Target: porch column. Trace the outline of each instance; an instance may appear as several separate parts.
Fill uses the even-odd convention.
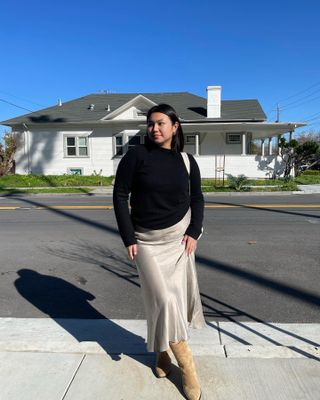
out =
[[[290,131],[289,136],[289,141],[293,140],[294,138],[294,131]]]
[[[269,140],[268,145],[268,155],[272,155],[272,137],[269,137],[268,140]]]
[[[265,139],[261,139],[261,155],[264,156],[265,156],[265,146],[264,145]]]
[[[195,156],[199,156],[199,135],[197,132],[195,135]]]
[[[246,155],[246,132],[242,132],[242,151],[241,155]]]
[[[277,147],[276,154],[279,155],[280,155],[280,149],[279,145],[281,137],[281,135],[278,135],[277,140]]]

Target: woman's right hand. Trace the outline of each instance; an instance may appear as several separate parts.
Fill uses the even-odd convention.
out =
[[[134,244],[127,247],[127,249],[129,258],[133,261],[135,260],[135,256],[136,256],[138,251],[138,247],[137,244]]]

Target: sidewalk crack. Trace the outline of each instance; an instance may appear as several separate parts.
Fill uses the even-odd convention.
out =
[[[64,400],[75,378],[75,377],[79,370],[86,356],[84,353],[78,365],[71,378],[69,383],[66,388],[65,391],[62,396],[61,400]]]

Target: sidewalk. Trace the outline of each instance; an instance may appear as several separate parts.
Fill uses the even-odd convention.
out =
[[[174,400],[183,399],[179,370],[175,364],[172,372],[167,379],[157,379],[153,372],[154,354],[146,352],[145,342],[146,328],[146,320],[84,320],[37,318],[38,319],[0,318],[0,400],[98,400],[102,399],[125,400],[151,399]],[[190,342],[202,387],[203,395],[202,400],[271,400],[319,399],[320,385],[320,324],[288,324],[237,322],[220,322],[210,321],[204,330],[191,330]]]
[[[237,195],[244,196],[242,195],[254,196],[279,195],[279,194],[283,195],[300,194],[311,194],[320,193],[320,184],[316,185],[298,185],[299,191],[290,191],[268,192],[254,192],[256,191],[248,192],[204,192],[203,194],[206,196],[239,196]],[[107,187],[96,187],[91,189],[93,189],[91,193],[97,195],[101,194],[108,195],[112,195],[113,191],[113,186]]]
[[[249,192],[245,192],[241,191],[237,192],[203,192],[205,197],[215,196],[219,197],[220,196],[273,196],[277,195],[308,194],[313,194],[320,193],[320,185],[298,185],[299,191],[288,191],[266,192],[254,192],[256,191]],[[95,186],[93,187],[87,186],[85,187],[93,190],[89,193],[48,193],[30,194],[26,193],[22,194],[14,194],[14,196],[50,196],[54,197],[67,196],[88,196],[92,195],[99,196],[99,195],[106,196],[112,196],[113,192],[113,186]],[[15,188],[18,189],[29,189],[27,188]],[[41,187],[33,189],[41,189]]]
[[[299,191],[289,191],[267,192],[254,192],[256,191],[248,192],[205,192],[203,193],[205,197],[208,196],[264,196],[281,195],[304,194],[313,194],[320,193],[320,185],[298,185]],[[113,191],[113,186],[107,187],[93,187],[91,194],[98,195],[112,195]]]

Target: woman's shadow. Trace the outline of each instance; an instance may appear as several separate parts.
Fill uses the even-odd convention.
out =
[[[135,334],[108,319],[94,308],[89,302],[95,298],[92,294],[60,278],[42,274],[30,269],[21,269],[17,272],[19,277],[14,283],[17,290],[23,297],[36,307],[55,321],[75,338],[80,342],[84,341],[97,342],[113,360],[117,361],[121,360],[120,354],[124,354],[130,357],[148,367],[154,372],[153,366],[156,356],[152,353],[147,353],[145,339],[141,336]],[[168,378],[177,388],[182,395],[182,388],[180,380],[180,370],[174,365],[172,365],[172,371]]]
[[[126,354],[130,356],[139,354],[148,355],[146,352],[146,344],[144,338],[129,331],[119,325],[108,319],[93,307],[89,302],[95,298],[92,294],[60,278],[42,274],[30,269],[21,269],[17,272],[19,277],[14,283],[17,290],[23,297],[36,307],[55,321],[75,338],[80,342],[85,341],[96,342],[110,355],[113,360],[120,360],[120,354]],[[139,357],[140,363],[145,357]]]

